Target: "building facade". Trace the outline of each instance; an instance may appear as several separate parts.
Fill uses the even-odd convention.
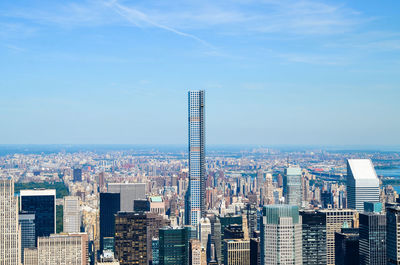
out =
[[[177,228],[166,227],[159,230],[159,265],[187,265],[189,261],[189,239],[191,231],[189,227]]]
[[[301,178],[302,171],[301,168],[295,167],[290,167],[285,169],[285,171],[283,181],[283,188],[285,199],[285,203],[289,205],[292,205],[301,206],[302,197]]]
[[[55,234],[48,237],[38,237],[38,265],[84,265],[88,264],[88,237],[86,233],[76,233],[72,234]]]
[[[335,232],[335,253],[336,257],[335,262],[336,265],[352,265],[359,264],[359,235],[357,229],[344,229],[339,232]]]
[[[104,238],[114,238],[115,230],[115,215],[120,209],[120,193],[100,193],[100,214],[99,218],[100,232],[100,251],[102,252],[104,249]]]
[[[387,239],[386,243],[387,253],[387,265],[399,265],[400,263],[400,210],[400,206],[387,207],[386,211],[387,231],[386,235]]]
[[[302,227],[301,220],[297,206],[283,205],[271,205],[269,206],[264,206],[261,227],[261,264],[277,265],[280,264],[302,264]]]
[[[205,206],[204,202],[205,194],[205,92],[202,90],[198,91],[188,91],[188,124],[189,122],[188,131],[189,135],[188,139],[189,167],[189,185],[186,197],[186,224],[191,225],[197,228],[199,222],[201,218],[205,213]]]
[[[21,252],[22,264],[24,261],[24,249],[27,248],[34,248],[35,246],[35,216],[34,212],[20,212],[19,215],[19,221],[21,232]]]
[[[0,265],[19,265],[21,261],[20,233],[20,230],[18,220],[18,199],[14,195],[14,180],[0,180]]]
[[[386,265],[387,261],[386,252],[386,216],[379,212],[364,212],[359,214],[359,250],[360,264],[365,265]]]
[[[142,200],[146,199],[146,184],[144,183],[108,183],[107,187],[108,189],[108,193],[119,193],[120,195],[120,210],[126,212],[135,210],[134,209],[134,201],[137,200]]]
[[[326,260],[326,220],[325,215],[317,211],[310,210],[306,211],[299,211],[302,218],[302,245],[303,265],[325,265],[327,261]]]
[[[128,212],[117,212],[115,219],[115,256],[121,265],[129,265],[133,264],[142,265],[147,265],[147,252],[148,250],[146,213]]]
[[[364,202],[380,202],[380,197],[379,180],[377,176],[373,165],[371,159],[347,159],[347,186],[348,208],[357,210],[361,213],[364,209]]]
[[[79,197],[75,196],[65,196],[64,198],[63,213],[63,231],[66,233],[76,233],[80,232],[81,222],[80,206]]]
[[[224,257],[225,265],[250,265],[250,242],[249,240],[239,239],[225,239],[224,242],[224,248],[223,253]]]
[[[35,232],[36,242],[38,237],[47,237],[56,232],[56,190],[52,189],[37,189],[33,190],[20,190],[20,207],[21,211],[35,212]]]
[[[356,210],[346,209],[325,209],[318,211],[325,216],[326,224],[326,249],[327,265],[335,265],[335,232],[341,232],[342,227],[354,227],[358,219],[358,214]]]

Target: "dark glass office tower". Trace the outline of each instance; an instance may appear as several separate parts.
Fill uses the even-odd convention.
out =
[[[21,229],[21,260],[23,264],[24,250],[26,248],[34,248],[35,246],[35,213],[33,212],[20,212],[18,218],[19,218],[19,222]]]
[[[400,231],[399,227],[400,223],[400,206],[393,206],[386,209],[387,227],[387,246],[386,244],[387,250],[387,265],[400,265],[400,255],[399,257],[400,249]]]
[[[359,235],[357,229],[353,229],[344,229],[340,232],[335,232],[335,265],[352,265],[359,264]]]
[[[81,182],[82,180],[82,169],[78,168],[74,168],[76,169],[73,169],[73,181],[76,182]]]
[[[121,265],[128,265],[132,264],[143,265],[147,265],[147,251],[148,246],[147,235],[147,226],[146,215],[145,213],[125,212],[118,212],[115,218],[115,256],[119,261]]]
[[[384,214],[377,212],[369,212],[365,211],[365,212],[359,214],[359,246],[360,264],[365,265],[386,265],[386,217]],[[364,209],[367,210],[368,206],[367,208],[364,204]]]
[[[324,214],[316,211],[311,210],[309,211],[300,211],[299,213],[302,217],[302,246],[303,264],[312,265],[321,265],[327,263],[326,256],[326,219]]]
[[[33,212],[35,213],[35,239],[37,243],[37,237],[45,237],[56,232],[55,225],[56,227],[56,191],[54,190],[36,189],[38,190],[20,190],[20,211]]]
[[[104,243],[103,241],[105,237],[114,237],[115,231],[115,215],[120,209],[120,193],[100,193],[100,248],[100,252],[103,252],[104,248]]]
[[[159,265],[187,265],[189,261],[189,233],[190,235],[189,227],[181,228],[176,228],[166,227],[159,230]]]

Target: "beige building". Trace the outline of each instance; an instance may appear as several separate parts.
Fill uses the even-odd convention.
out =
[[[249,240],[239,239],[226,239],[228,240],[224,240],[224,259],[225,265],[250,265],[250,242]]]
[[[80,231],[81,223],[81,219],[80,206],[79,197],[75,196],[65,196],[64,198],[63,213],[63,231],[66,233],[79,233]]]
[[[20,230],[18,220],[18,199],[14,195],[14,180],[0,180],[0,265],[19,265],[21,260],[20,237]]]
[[[86,233],[72,233],[68,234],[54,234],[49,237],[38,237],[38,265],[84,265],[88,264],[88,237]]]
[[[24,265],[38,265],[38,252],[36,248],[26,248],[24,251]]]
[[[335,232],[340,232],[343,226],[352,227],[358,227],[358,214],[356,210],[344,209],[324,209],[319,211],[324,213],[326,217],[326,230],[327,252],[327,265],[335,265]]]

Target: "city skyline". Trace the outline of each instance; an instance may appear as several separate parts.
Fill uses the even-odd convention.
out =
[[[181,144],[186,143],[185,128],[185,92],[190,89],[206,89],[208,96],[208,144],[247,144],[400,145],[396,132],[400,129],[396,120],[399,114],[397,103],[399,74],[399,18],[396,14],[400,4],[396,0],[384,5],[372,1],[354,2],[306,1],[224,1],[216,3],[211,1],[162,3],[143,1],[91,1],[60,3],[49,1],[0,2],[1,44],[0,53],[3,59],[0,68],[4,74],[1,82],[0,117],[4,125],[0,133],[0,144]]]

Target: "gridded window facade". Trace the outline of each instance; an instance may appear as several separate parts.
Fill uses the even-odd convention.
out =
[[[187,201],[188,206],[185,208],[188,210],[187,217],[189,220],[186,221],[187,224],[197,227],[201,217],[205,212],[204,200],[205,192],[205,125],[204,120],[205,116],[204,99],[204,91],[200,90],[201,91],[188,91],[188,133],[189,137],[188,141],[189,151],[189,187]]]

